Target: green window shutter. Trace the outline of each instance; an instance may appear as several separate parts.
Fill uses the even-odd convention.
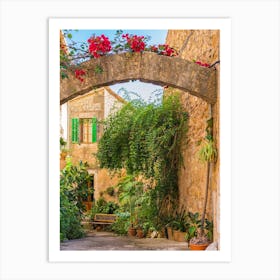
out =
[[[79,125],[79,119],[77,118],[72,118],[72,143],[78,143]]]
[[[98,142],[97,141],[97,118],[92,118],[92,143]]]

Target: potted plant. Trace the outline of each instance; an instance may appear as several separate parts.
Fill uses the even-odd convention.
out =
[[[203,242],[202,243],[202,247],[200,243],[197,247],[197,245],[196,240],[200,240],[199,236],[201,225],[201,219],[199,219],[199,214],[197,211],[196,213],[188,212],[188,216],[187,214],[188,219],[187,226],[187,230],[185,236],[185,240],[188,243],[190,250],[204,250],[208,245],[208,241],[203,243]],[[205,241],[204,239],[200,241],[198,243]]]
[[[68,151],[65,147],[66,147],[67,143],[61,136],[60,139],[60,157],[62,160],[66,160],[65,159],[67,155]]]
[[[180,242],[184,242],[185,240],[185,236],[187,228],[187,224],[185,210],[181,208],[180,212],[177,212],[176,210],[174,221],[172,221],[173,235],[173,239],[176,241]]]
[[[124,177],[118,186],[119,186],[119,190],[120,194],[119,196],[119,200],[122,206],[127,207],[129,212],[130,212],[130,226],[128,229],[128,235],[131,236],[135,236],[136,234],[136,229],[134,225],[136,219],[136,215],[135,211],[138,192],[143,188],[143,184],[140,182],[136,181],[134,177],[129,175],[129,176]]]
[[[201,225],[198,226],[198,230],[197,228],[194,232],[193,230],[188,231],[188,234],[186,234],[186,241],[189,241],[189,246],[190,250],[205,250],[212,241],[213,239],[213,222],[206,219],[205,220],[205,224],[204,235],[201,237],[199,234]]]
[[[136,236],[139,238],[144,238],[145,234],[144,233],[143,226],[140,224],[138,224],[136,231]]]

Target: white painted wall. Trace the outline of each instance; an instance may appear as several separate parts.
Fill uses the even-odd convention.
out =
[[[111,114],[117,111],[122,107],[123,103],[118,100],[105,89],[104,90],[104,117],[105,119]]]
[[[67,110],[68,108],[67,104],[69,103],[64,103],[64,104],[60,106],[60,136],[64,138],[67,142],[68,132],[68,121]]]

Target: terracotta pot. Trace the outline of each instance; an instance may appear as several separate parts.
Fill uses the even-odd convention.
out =
[[[137,232],[136,235],[138,238],[144,238],[144,231],[141,229],[137,229],[136,232]]]
[[[186,242],[185,238],[186,232],[183,232],[176,230],[173,232],[174,239],[175,241],[180,242]]]
[[[168,239],[170,240],[174,240],[173,233],[173,231],[171,227],[167,227],[167,231]]]
[[[61,152],[60,154],[60,158],[61,160],[65,160],[66,159],[67,153],[65,152]]]
[[[136,229],[134,228],[129,228],[128,231],[128,235],[131,236],[135,236],[136,234]]]
[[[209,243],[201,244],[190,244],[189,242],[189,249],[192,250],[204,250],[208,247]]]

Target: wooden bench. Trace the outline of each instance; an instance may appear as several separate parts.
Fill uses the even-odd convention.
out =
[[[117,217],[115,214],[107,214],[97,213],[99,214],[95,214],[94,221],[91,223],[94,225],[110,225],[114,223],[116,221]]]

